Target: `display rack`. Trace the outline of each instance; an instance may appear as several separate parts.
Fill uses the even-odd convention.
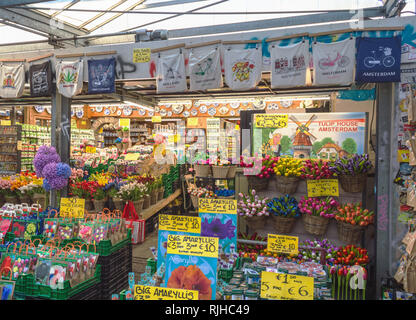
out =
[[[21,172],[21,153],[19,145],[19,141],[21,143],[21,125],[11,125],[9,126],[0,126],[0,175],[9,175]]]
[[[21,155],[21,170],[24,171],[28,170],[30,171],[34,171],[33,162],[36,153],[40,146],[44,145],[51,146],[51,136],[50,127],[26,124],[22,124],[21,131],[22,148]]]

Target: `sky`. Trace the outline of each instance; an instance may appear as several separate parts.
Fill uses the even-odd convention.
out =
[[[238,22],[258,20],[282,17],[286,15],[187,15],[141,27],[141,25],[153,22],[159,19],[165,18],[170,15],[142,14],[125,14],[108,24],[93,31],[94,34],[118,32],[133,28],[153,30],[158,29],[165,29],[169,30]],[[349,9],[379,6],[383,4],[381,0],[285,0],[229,0],[223,3],[201,10],[207,12],[250,11],[306,10],[339,9]],[[0,43],[11,43],[23,41],[41,40],[46,38],[34,34],[0,24]],[[168,11],[183,12],[214,3],[220,0],[208,0],[166,7],[151,8],[146,11]],[[58,18],[78,26],[83,22],[96,15],[98,13],[84,12],[65,12],[57,16]],[[106,9],[119,0],[82,0],[71,8],[90,9]],[[60,0],[35,4],[31,6],[61,8],[72,1]],[[84,26],[88,29],[92,29],[115,14],[106,14],[94,22]],[[125,10],[139,0],[128,0],[116,10]],[[404,11],[415,11],[415,0],[409,0]],[[145,4],[164,2],[170,0],[146,0]],[[50,14],[55,11],[44,11]]]

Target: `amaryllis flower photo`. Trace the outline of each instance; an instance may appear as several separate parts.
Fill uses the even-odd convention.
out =
[[[201,226],[201,236],[212,237],[217,237],[220,239],[224,239],[228,238],[231,239],[235,237],[235,232],[236,226],[233,225],[232,220],[228,220],[227,222],[223,224],[219,218],[215,218],[210,221],[212,222],[209,222],[206,218],[202,221]]]

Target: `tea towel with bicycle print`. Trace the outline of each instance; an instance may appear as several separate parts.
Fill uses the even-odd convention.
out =
[[[355,40],[351,38],[337,42],[327,43],[314,42],[312,45],[313,59],[313,81],[315,85],[348,85],[352,83],[355,64]]]
[[[217,46],[192,48],[189,53],[189,66],[190,86],[190,90],[193,91],[219,88],[223,86],[220,58],[220,49],[217,43]]]
[[[358,82],[369,82],[373,83],[380,82],[400,82],[401,47],[401,36],[395,36],[397,37],[379,38],[369,38],[367,37],[357,38],[356,42],[357,50],[357,58],[356,75],[355,80]]]

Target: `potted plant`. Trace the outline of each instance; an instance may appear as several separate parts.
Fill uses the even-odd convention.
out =
[[[367,174],[372,167],[368,154],[364,154],[360,155],[356,154],[351,156],[343,157],[335,161],[333,165],[330,168],[334,173],[338,175],[341,186],[346,192],[362,192],[365,187],[367,178]]]
[[[94,208],[96,212],[101,212],[105,207],[107,194],[106,193],[101,186],[98,186],[96,190],[93,194],[92,198],[94,206]]]
[[[111,199],[112,199],[115,209],[120,211],[123,212],[125,202],[121,197],[119,194],[119,192],[116,187],[113,187],[109,189],[108,194]]]
[[[329,224],[329,219],[334,217],[338,206],[338,202],[334,198],[330,197],[322,198],[313,197],[307,198],[303,197],[299,203],[299,208],[301,213],[303,213],[303,222],[305,230],[309,233],[318,236],[323,236],[326,232],[327,228]]]
[[[240,162],[240,166],[244,168],[244,175],[247,176],[249,187],[249,189],[254,189],[258,191],[267,190],[270,179],[274,173],[273,166],[277,159],[277,157],[272,157],[267,155],[263,158],[258,156],[257,152],[254,157],[242,157]]]
[[[298,207],[298,203],[296,199],[288,194],[284,196],[279,198],[274,198],[267,203],[268,210],[270,214],[274,221],[274,226],[278,233],[290,233],[294,225],[297,218],[300,217],[300,211]]]
[[[300,180],[301,170],[303,166],[302,160],[293,158],[281,158],[273,164],[273,169],[275,173],[275,185],[277,191],[283,194],[292,194],[296,193],[298,185]]]
[[[267,204],[268,198],[264,198],[260,197],[256,194],[256,190],[252,189],[248,194],[239,193],[239,200],[237,204],[237,214],[243,217],[246,221],[249,227],[255,229],[260,229],[264,227],[266,222],[266,217],[270,215],[267,209]]]
[[[340,206],[335,214],[335,218],[337,222],[337,227],[339,239],[347,243],[360,243],[364,230],[370,224],[374,223],[374,212],[370,211],[367,209],[363,209],[361,203],[348,203]]]

